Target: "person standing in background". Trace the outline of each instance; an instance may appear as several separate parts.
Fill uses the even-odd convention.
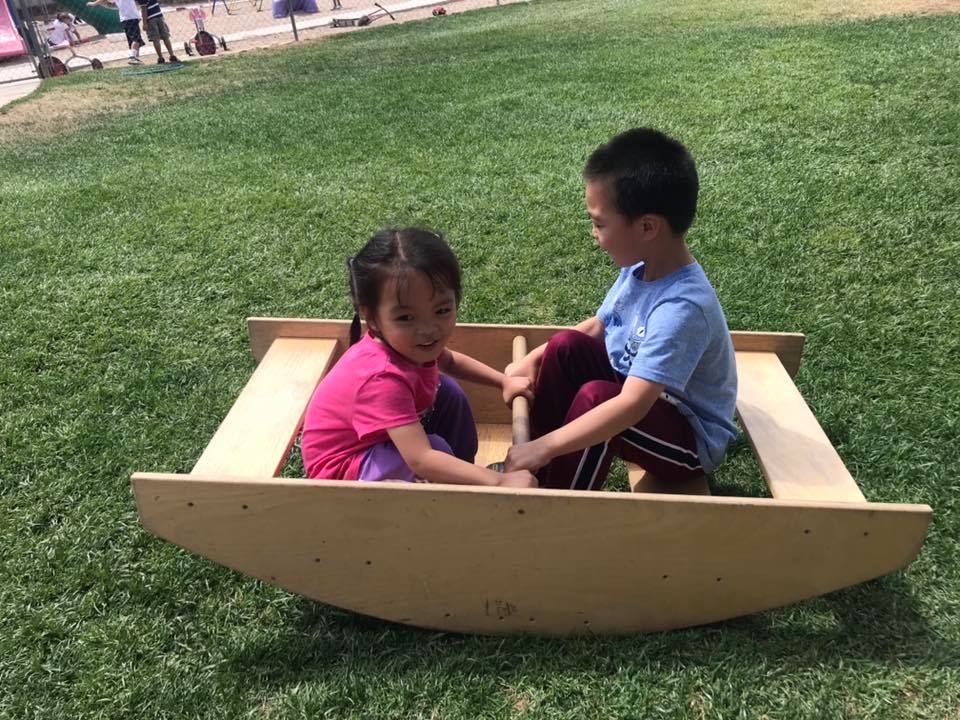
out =
[[[107,7],[116,6],[120,16],[121,24],[128,42],[129,54],[128,64],[143,64],[138,55],[140,48],[145,44],[140,31],[141,15],[135,0],[93,0],[87,3],[88,6],[100,6]]]

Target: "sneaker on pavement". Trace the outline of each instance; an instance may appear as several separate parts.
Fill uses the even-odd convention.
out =
[[[171,54],[169,57],[169,62],[174,63],[178,63],[180,62],[176,56]]]
[[[159,55],[157,59],[157,64],[165,64],[166,62],[162,55]]]
[[[133,65],[140,65],[143,63],[142,62],[139,57],[135,56],[132,56],[128,58],[128,64]]]

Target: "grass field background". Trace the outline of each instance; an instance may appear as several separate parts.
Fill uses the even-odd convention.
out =
[[[0,119],[0,718],[614,718],[959,718],[960,707],[960,576],[958,572],[960,436],[960,82],[960,17],[820,18],[818,3],[596,0],[534,3],[349,35],[327,42],[191,65],[181,72],[142,78],[86,73],[52,83]],[[145,534],[138,522],[128,480],[133,470],[188,471],[252,370],[243,320],[248,316],[348,317],[343,260],[382,224],[422,222],[446,232],[466,268],[462,321],[563,324],[594,311],[616,271],[590,238],[578,172],[593,146],[636,124],[655,126],[684,140],[699,161],[702,204],[689,242],[717,288],[732,329],[802,331],[809,337],[798,384],[869,500],[929,503],[936,515],[919,559],[902,573],[795,606],[708,627],[635,638],[556,641],[452,636],[387,624],[304,600],[209,563]],[[754,462],[742,441],[715,477],[721,492],[763,493]]]

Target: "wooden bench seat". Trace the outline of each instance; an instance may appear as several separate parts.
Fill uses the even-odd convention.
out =
[[[853,502],[864,502],[865,498],[776,354],[771,352],[738,352],[736,356],[739,384],[737,412],[758,460],[762,472],[775,499]]]
[[[331,339],[292,338],[277,338],[272,343],[243,390],[192,470],[193,475],[220,475],[257,478],[272,477],[278,474],[286,461],[293,442],[301,425],[305,411],[314,390],[335,357],[338,341]]]
[[[775,352],[736,351],[739,386],[737,411],[773,497],[777,499],[854,502],[864,502],[865,498],[795,385],[792,378]],[[636,465],[628,464],[630,483],[634,492],[650,492],[710,495],[705,476],[683,483],[668,483],[655,478]]]

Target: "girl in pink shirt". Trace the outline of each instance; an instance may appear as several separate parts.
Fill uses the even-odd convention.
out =
[[[527,471],[500,473],[472,464],[477,450],[476,426],[466,396],[453,377],[499,388],[508,400],[519,395],[533,398],[529,378],[510,377],[470,357],[445,348],[455,325],[461,292],[460,269],[455,254],[439,234],[417,228],[380,230],[348,264],[355,315],[351,329],[351,346],[320,383],[307,410],[301,445],[307,474],[309,478],[412,481],[418,479],[444,483],[536,487],[535,478]],[[360,339],[360,316],[367,322],[368,333]]]

